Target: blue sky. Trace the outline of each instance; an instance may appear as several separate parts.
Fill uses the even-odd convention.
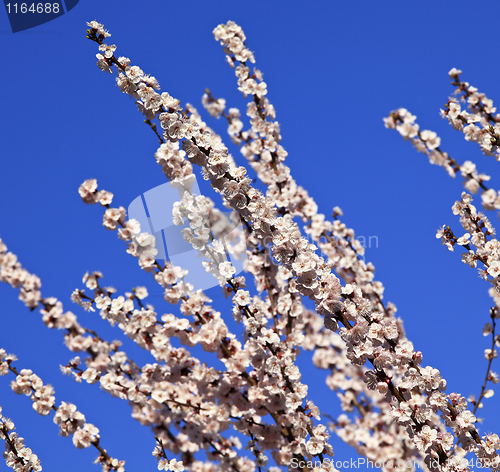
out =
[[[95,64],[96,44],[85,39],[86,21],[97,19],[113,34],[108,43],[117,45],[116,55],[124,55],[159,80],[162,90],[201,109],[201,97],[205,88],[244,111],[246,102],[237,90],[235,78],[211,32],[216,25],[233,19],[243,27],[268,87],[268,99],[275,105],[288,163],[297,182],[308,189],[326,216],[336,204],[344,210],[343,221],[367,241],[372,237],[365,258],[376,266],[376,278],[386,286],[385,300],[395,302],[410,339],[424,355],[424,364],[438,368],[448,381],[448,392],[479,393],[486,367],[483,351],[491,342],[480,334],[492,302],[487,293],[488,285],[435,239],[436,228],[447,223],[460,234],[459,222],[450,209],[463,190],[460,179],[454,180],[391,130],[384,129],[382,118],[395,108],[404,107],[416,115],[421,128],[435,130],[442,139],[440,147],[460,163],[469,159],[491,177],[491,188],[500,188],[498,165],[439,117],[439,110],[453,91],[447,73],[453,66],[463,70],[463,78],[495,101],[500,100],[499,69],[490,19],[497,17],[500,7],[495,1],[480,1],[480,7],[462,0],[452,2],[334,2],[263,1],[243,2],[187,0],[183,2],[137,2],[82,0],[72,11],[49,23],[13,35],[5,12],[0,14],[0,55],[4,80],[0,116],[0,236],[27,269],[41,277],[43,296],[56,296],[85,323],[109,338],[121,337],[95,314],[85,313],[69,301],[86,270],[102,270],[105,282],[123,292],[138,284],[150,286],[151,301],[161,314],[174,310],[163,302],[161,293],[125,251],[125,245],[102,227],[102,210],[82,204],[76,189],[87,178],[97,178],[100,186],[114,193],[114,203],[126,206],[140,194],[166,181],[153,156],[158,144],[133,104]],[[128,405],[104,394],[95,386],[78,384],[60,374],[59,366],[73,356],[63,345],[61,333],[45,329],[38,311],[30,312],[17,300],[16,290],[0,285],[0,346],[19,355],[18,367],[32,369],[55,388],[57,401],[72,401],[101,430],[102,442],[112,456],[127,460],[127,470],[155,470],[152,434],[130,418]],[[27,398],[15,396],[8,387],[11,378],[1,377],[0,403],[47,470],[91,471],[95,450],[77,451],[68,439],[58,437],[53,420],[36,415]],[[477,416],[484,417],[481,432],[498,432],[500,409],[495,395]],[[316,401],[324,413],[337,414],[335,394],[326,392]],[[303,378],[321,392],[325,376],[311,367]],[[332,444],[338,460],[353,458],[353,452],[334,437]],[[224,137],[226,125],[204,115],[207,122]],[[209,293],[221,310],[227,307],[217,288]],[[490,211],[488,215],[497,226],[499,217]],[[233,147],[233,155],[244,162]]]

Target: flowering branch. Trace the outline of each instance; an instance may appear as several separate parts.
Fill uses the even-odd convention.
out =
[[[17,433],[13,432],[15,426],[12,420],[0,414],[0,438],[5,439],[5,448],[4,457],[6,461],[6,465],[17,472],[37,472],[42,470],[38,457],[29,448],[24,445],[24,439],[19,437]],[[0,413],[3,411],[0,405]]]
[[[11,363],[16,360],[15,356],[6,354],[5,350],[0,349],[0,375],[6,375],[9,371],[15,374],[16,378],[11,384],[11,388],[15,393],[29,396],[33,403],[33,409],[42,416],[47,416],[51,410],[55,411],[54,422],[59,425],[61,436],[73,436],[73,445],[79,449],[93,446],[99,451],[100,455],[96,461],[101,463],[104,472],[124,472],[124,461],[119,461],[110,457],[106,451],[99,444],[100,438],[99,431],[94,425],[85,422],[85,416],[78,412],[75,405],[63,402],[59,407],[55,406],[54,389],[49,385],[44,385],[41,379],[29,369],[23,369],[19,372]],[[38,463],[36,456],[30,459],[28,454],[28,462]],[[41,471],[41,467],[32,469]],[[7,429],[4,422],[2,428]]]
[[[500,115],[494,115],[496,109],[493,105],[493,101],[487,98],[484,93],[479,93],[477,88],[473,87],[467,82],[461,82],[459,78],[463,71],[454,68],[450,70],[449,75],[453,80],[452,85],[457,87],[456,94],[462,93],[461,101],[467,101],[470,113],[461,109],[460,103],[456,99],[452,98],[445,104],[445,109],[441,111],[442,116],[448,119],[450,123],[454,128],[463,132],[467,141],[477,142],[484,154],[491,156],[495,155],[496,161],[500,160],[499,148],[500,144]]]
[[[450,176],[454,178],[459,171],[464,179],[463,185],[470,193],[477,193],[481,187],[482,190],[483,207],[488,210],[495,208],[496,192],[482,183],[490,180],[490,176],[483,174],[478,174],[475,164],[469,160],[465,161],[461,166],[445,152],[440,149],[440,139],[435,132],[427,130],[420,131],[419,126],[415,121],[416,117],[403,108],[391,112],[387,118],[384,118],[385,127],[391,129],[396,129],[405,140],[411,139],[411,142],[418,151],[428,155],[430,163],[443,166],[447,171]],[[496,204],[500,210],[500,198]]]

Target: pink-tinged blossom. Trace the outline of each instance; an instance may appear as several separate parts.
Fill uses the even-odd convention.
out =
[[[469,411],[465,410],[458,415],[456,419],[456,423],[461,429],[466,430],[472,429],[474,427],[474,423],[477,421],[475,416]]]
[[[287,395],[286,400],[286,404],[287,408],[289,408],[293,410],[297,409],[302,403],[302,398],[296,393],[291,394]]]
[[[500,276],[500,261],[496,260],[493,260],[489,265],[488,269],[487,270],[488,274],[495,278]]]
[[[98,195],[98,200],[101,205],[104,206],[110,205],[112,203],[113,195],[112,193],[104,190],[101,190]]]
[[[242,290],[238,290],[236,294],[233,298],[233,302],[240,306],[245,306],[249,305],[251,300],[250,298],[250,294],[248,291]]]
[[[416,435],[415,439],[415,443],[418,449],[423,452],[427,451],[437,439],[438,434],[436,430],[432,429],[427,425],[424,425],[421,431]]]
[[[311,437],[307,442],[306,445],[306,449],[309,454],[314,455],[320,454],[323,450],[324,449],[323,442],[323,441],[315,437]]]
[[[435,132],[427,130],[423,130],[420,134],[420,138],[425,142],[426,146],[429,150],[433,150],[440,146],[440,139]]]
[[[401,402],[398,407],[393,407],[392,411],[391,412],[392,416],[398,421],[403,424],[407,424],[410,420],[413,412],[410,406],[405,402]]]
[[[485,357],[487,360],[494,359],[498,357],[498,354],[496,349],[485,349],[484,352]]]
[[[483,440],[485,444],[485,449],[487,453],[491,454],[495,452],[496,450],[500,449],[500,439],[498,435],[496,434],[485,434],[487,435],[483,436]]]
[[[99,429],[93,425],[86,422],[83,426],[78,428],[75,432],[73,436],[73,443],[78,449],[86,448],[90,447],[92,443],[98,441],[99,437]]]
[[[77,410],[77,408],[74,404],[63,402],[58,408],[55,414],[54,418],[54,422],[59,426],[61,435],[67,437],[74,434],[79,427],[82,427],[85,422],[85,416]]]
[[[97,181],[98,180],[94,179],[87,180],[80,186],[78,191],[84,203],[93,204],[99,202],[99,194],[97,191]]]
[[[103,52],[104,52],[104,57],[107,59],[111,58],[113,56],[114,52],[116,49],[116,45],[107,45],[103,43],[99,46],[99,50]]]
[[[227,261],[219,264],[219,271],[221,276],[225,278],[231,278],[233,274],[235,274],[236,270],[229,261]]]
[[[171,459],[168,466],[169,470],[173,472],[181,472],[185,470],[184,466],[182,461],[178,461],[175,459]]]
[[[82,375],[82,379],[87,381],[87,383],[92,384],[96,383],[99,379],[99,374],[96,369],[90,367],[84,371]]]

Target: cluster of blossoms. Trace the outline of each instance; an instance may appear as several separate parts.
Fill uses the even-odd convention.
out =
[[[107,341],[79,323],[74,313],[66,311],[55,297],[42,298],[40,279],[26,271],[0,240],[0,280],[20,290],[20,298],[31,310],[39,307],[46,327],[63,330],[65,345],[78,355],[60,368],[78,382],[85,381],[130,404],[132,417],[151,430],[156,441],[153,452],[159,470],[196,471],[232,470],[245,472],[282,470],[268,464],[271,455],[276,465],[294,469],[293,464],[319,462],[321,471],[334,471],[333,462],[323,459],[334,454],[328,428],[370,460],[401,464],[396,470],[410,470],[409,461],[424,463],[428,470],[456,471],[457,460],[472,452],[480,459],[498,463],[499,437],[495,434],[479,435],[475,411],[492,392],[484,386],[472,412],[467,409],[468,401],[458,393],[446,394],[446,381],[437,369],[422,365],[423,356],[406,337],[395,306],[383,300],[384,285],[374,279],[374,266],[364,261],[364,250],[352,230],[339,220],[343,210],[335,206],[331,221],[319,213],[316,202],[291,176],[274,108],[267,98],[267,87],[258,68],[251,71],[247,64],[256,60],[246,45],[244,32],[232,21],[213,30],[236,74],[238,88],[249,101],[246,112],[251,127],[246,131],[238,108],[225,109],[226,101],[207,92],[201,101],[211,116],[228,120],[228,133],[254,171],[263,189],[256,188],[244,167],[237,164],[220,136],[208,127],[192,104],[182,104],[166,92],[159,93],[159,82],[125,57],[115,58],[116,46],[102,42],[111,35],[96,21],[88,23],[87,37],[99,44],[98,68],[111,74],[115,66],[119,89],[133,98],[161,143],[154,157],[165,175],[180,192],[172,213],[174,225],[183,225],[183,239],[205,257],[204,267],[213,274],[232,304],[232,315],[243,331],[243,336],[236,336],[206,294],[186,281],[186,270],[167,261],[158,261],[155,237],[143,231],[136,220],[128,219],[124,207],[111,207],[113,193],[99,189],[95,179],[86,180],[78,190],[84,203],[104,206],[103,225],[127,244],[127,251],[163,290],[165,302],[179,306],[179,313],[160,313],[148,301],[147,287],[137,287],[120,295],[113,287],[102,286],[102,272],[86,273],[71,299],[86,311],[96,312],[151,355],[151,362],[141,366],[125,353],[119,340]],[[467,233],[457,239],[447,226],[437,234],[450,249],[461,244],[467,251],[462,260],[475,268],[479,259],[486,268],[480,273],[496,287],[490,290],[496,306],[483,333],[492,335],[493,343],[486,355],[489,360],[487,382],[498,383],[498,376],[489,369],[496,352],[495,324],[500,304],[500,246],[489,221],[470,204],[471,197],[465,193],[453,209]],[[15,373],[12,390],[31,397],[34,409],[44,416],[55,410],[54,420],[63,436],[72,436],[75,447],[96,447],[104,471],[124,471],[124,462],[113,459],[99,446],[99,431],[71,404],[63,403],[56,409],[53,390],[28,369],[18,373],[10,364],[16,359],[0,350],[0,374]],[[470,192],[483,191],[482,198],[495,208],[496,197],[482,183],[488,180],[469,160],[460,166],[440,149],[440,139],[433,131],[421,131],[409,111],[399,108],[384,121],[453,176],[460,171]],[[313,365],[327,372],[325,382],[338,396],[344,414],[324,424],[296,360],[301,348],[313,352]],[[227,218],[208,197],[192,194],[197,165],[231,214]],[[247,286],[247,276],[238,275],[227,254],[245,256],[245,273],[254,278],[256,291]],[[216,369],[193,355],[196,346],[218,357]],[[475,114],[492,114],[492,104],[480,95]],[[246,438],[251,457],[241,454],[241,438]],[[228,244],[228,228],[233,228],[234,245]],[[314,302],[315,311],[306,308],[306,298]],[[459,89],[475,94],[468,85]],[[457,70],[449,73],[458,82]],[[157,132],[156,118],[163,132]]]
[[[494,237],[495,231],[488,218],[482,213],[478,213],[476,208],[472,203],[472,197],[463,191],[461,200],[455,202],[452,208],[454,214],[460,216],[460,222],[466,233],[457,238],[449,226],[444,226],[438,230],[436,237],[453,252],[455,245],[461,246],[467,251],[461,254],[463,262],[473,268],[478,266],[479,261],[484,268],[478,268],[479,276],[490,283],[492,287],[488,292],[495,302],[494,319],[500,318],[500,295],[497,289],[500,285],[500,242]],[[496,383],[499,378],[495,375]],[[490,334],[490,328],[486,334]]]
[[[30,273],[24,269],[18,261],[16,255],[7,251],[7,247],[0,238],[0,281],[8,284],[16,288],[20,288],[19,298],[25,305],[31,309],[37,307],[41,297],[40,291],[41,283],[40,279],[35,275]]]
[[[255,59],[253,54],[245,45],[246,37],[240,26],[230,20],[227,24],[221,24],[213,30],[214,38],[223,46],[227,61],[231,67],[235,67],[235,63],[237,60],[240,64],[236,67],[235,71],[238,78],[238,90],[242,92],[245,98],[249,95],[257,96],[260,99],[267,94],[267,85],[262,78],[262,73],[256,68],[251,76],[250,69],[244,64],[248,61],[255,64]]]
[[[444,110],[441,111],[442,116],[447,118],[454,128],[463,132],[467,141],[472,141],[478,143],[483,153],[490,156],[495,156],[498,162],[500,158],[499,148],[500,144],[500,115],[495,113],[497,108],[493,106],[492,100],[487,98],[484,93],[479,93],[477,88],[470,85],[469,83],[460,81],[459,77],[463,72],[454,68],[448,73],[453,80],[452,85],[457,86],[456,94],[462,93],[461,100],[467,102],[468,110],[462,110],[460,103],[456,98],[451,98],[447,103]]]
[[[36,472],[42,470],[38,456],[32,452],[32,450],[24,445],[24,438],[19,437],[17,433],[13,431],[15,427],[11,419],[5,417],[1,414],[2,410],[0,406],[0,436],[5,442],[5,451],[3,455],[6,461],[7,466],[11,468],[16,472]]]
[[[378,318],[365,320],[361,317],[353,317],[354,326],[342,323],[345,327],[341,330],[348,347],[348,357],[354,362],[364,363],[368,357],[375,358],[377,370],[383,367],[387,369],[391,366],[401,366],[410,364],[410,369],[402,373],[403,380],[400,384],[404,394],[408,397],[408,390],[413,390],[429,383],[429,378],[434,379],[439,376],[435,369],[427,368],[421,372],[411,364],[420,361],[419,353],[414,353],[411,344],[401,338],[401,327],[398,332],[397,325],[391,324],[391,320],[383,319],[390,314],[386,308],[381,318],[387,324],[387,328],[379,327]],[[400,402],[412,412],[411,418],[415,416],[414,411],[418,410],[420,414],[418,418],[419,422],[424,421],[429,422],[431,416],[440,408],[445,415],[450,415],[450,406],[452,416],[457,416],[461,413],[453,408],[453,403],[446,402],[446,397],[442,397],[439,392],[445,388],[445,382],[433,380],[426,390],[431,399],[427,398],[427,404],[414,403],[414,409],[408,408],[407,402]],[[316,238],[326,237],[327,243],[322,249],[322,253],[335,253],[330,262],[341,260],[344,264],[333,265],[338,272],[345,273],[346,265],[351,270],[351,264],[345,264],[345,259],[340,259],[342,253],[339,249],[339,244],[332,244],[333,237],[327,238],[328,232],[324,230],[326,225],[329,231],[332,225],[322,224],[325,218],[321,215],[310,215],[302,212],[303,221],[311,220],[318,228],[315,234]],[[406,116],[406,120],[401,118],[401,133],[413,138],[419,135],[419,141],[415,140],[415,144],[420,143],[420,148],[429,154],[439,148],[440,141],[435,133],[428,131],[418,132],[418,126],[414,124],[414,117]],[[442,458],[444,451],[449,451],[453,443],[450,439],[449,433],[445,435],[435,430],[428,432],[429,424],[427,424],[424,432],[416,435],[419,448],[423,452],[429,452],[432,448]],[[390,392],[389,397],[395,397],[399,399],[395,392],[394,386],[385,379],[377,372],[372,372],[370,376],[372,380],[371,385],[379,389],[380,393]],[[273,177],[273,172],[261,164],[263,160],[258,151],[251,156],[256,164],[258,175],[264,183],[268,183]],[[380,296],[374,288],[378,288],[380,293],[380,284],[370,284],[373,274],[369,274],[361,280],[363,287],[370,286],[370,292],[380,305]],[[461,170],[463,175],[469,180],[487,180],[486,176],[477,176],[470,170],[466,168],[471,166],[467,162]],[[326,314],[326,322],[328,327],[336,329],[338,323],[329,316],[328,310],[323,311],[317,304],[317,310]],[[431,163],[433,158],[438,161],[448,164],[446,156],[437,151],[431,155]],[[239,125],[234,128],[240,128],[239,121],[239,113],[231,109],[228,119],[230,125],[237,119]],[[358,288],[360,302],[352,304],[351,313],[357,309],[363,308],[362,294]],[[272,158],[268,160],[273,163],[271,166],[277,175],[283,167],[277,161],[272,162]],[[297,271],[298,263],[292,269],[292,274],[297,276],[296,282],[300,282],[301,273]],[[249,139],[249,134],[239,133],[239,139],[235,142],[243,142]],[[378,345],[378,352],[374,353],[372,338],[376,341],[375,347],[381,342],[386,344],[385,349]],[[345,293],[349,295],[354,292],[354,288],[346,286]],[[285,204],[282,213],[286,214],[290,207]],[[335,242],[348,240],[344,234]],[[390,341],[400,341],[400,346],[391,345]],[[360,272],[365,274],[371,272],[362,267]],[[276,259],[283,263],[287,263],[286,259],[279,260],[280,253]],[[302,294],[311,295],[305,290],[301,290]],[[407,419],[403,417],[402,424],[406,425]],[[296,288],[305,288],[297,283]],[[351,244],[349,244],[351,251],[355,253]],[[314,270],[314,257],[312,257],[312,265]],[[314,208],[314,204],[310,204],[309,208]],[[420,413],[428,411],[424,416]],[[448,169],[454,170],[449,164]],[[294,216],[298,213],[289,212]],[[370,331],[376,335],[370,336]],[[454,427],[453,426],[448,420],[448,425]],[[254,119],[250,111],[249,116]],[[353,266],[360,265],[353,262]],[[394,127],[397,125],[393,119]],[[344,311],[346,304],[344,299]],[[261,177],[265,174],[265,178]]]

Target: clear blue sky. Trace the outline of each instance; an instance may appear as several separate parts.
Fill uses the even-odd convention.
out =
[[[246,102],[236,89],[236,80],[211,32],[216,25],[231,19],[242,25],[268,87],[268,98],[275,106],[292,175],[316,200],[322,213],[329,215],[336,204],[344,210],[344,222],[371,243],[365,258],[376,266],[376,279],[385,283],[385,300],[395,302],[410,339],[424,354],[424,364],[439,368],[448,382],[448,392],[479,393],[486,367],[483,351],[491,342],[480,334],[492,302],[475,271],[462,263],[458,253],[450,253],[434,238],[438,226],[449,224],[460,233],[458,220],[450,210],[463,189],[460,179],[452,180],[442,168],[431,165],[394,131],[384,129],[382,118],[395,108],[404,107],[416,115],[421,128],[435,130],[442,139],[441,147],[460,163],[470,158],[481,171],[491,175],[491,188],[500,189],[499,166],[439,117],[439,109],[453,91],[447,73],[453,66],[463,70],[463,77],[498,104],[500,99],[493,18],[498,18],[500,7],[495,1],[411,2],[266,1],[241,2],[192,0],[137,2],[82,0],[73,10],[50,23],[13,35],[5,12],[0,13],[0,58],[4,86],[0,101],[0,236],[23,264],[42,279],[44,296],[56,296],[85,323],[109,338],[120,337],[118,330],[112,330],[95,314],[85,313],[69,301],[86,270],[102,270],[105,282],[122,292],[140,284],[150,286],[151,300],[161,314],[174,310],[163,302],[161,293],[125,251],[125,245],[102,227],[102,210],[82,204],[77,189],[86,178],[97,178],[100,186],[116,194],[113,202],[127,207],[134,197],[166,181],[153,156],[158,143],[130,100],[114,85],[114,77],[100,72],[95,64],[96,44],[85,39],[86,21],[97,19],[113,34],[108,43],[117,44],[117,56],[124,55],[159,80],[162,90],[203,110],[200,101],[205,87],[244,111]],[[155,470],[153,434],[130,418],[128,405],[99,391],[97,386],[77,384],[60,374],[58,367],[73,356],[62,344],[62,334],[44,328],[38,311],[30,313],[17,299],[17,291],[0,284],[0,346],[19,355],[18,368],[30,368],[55,387],[57,401],[71,401],[101,430],[102,444],[112,456],[127,460],[127,471]],[[1,377],[0,404],[42,462],[44,470],[93,471],[94,450],[76,451],[70,440],[58,437],[56,425],[32,411],[30,399],[16,396],[8,387],[11,377]],[[323,413],[338,414],[335,393],[323,390],[324,374],[310,367],[303,379],[323,393],[316,400]],[[486,417],[480,432],[498,432],[500,421],[499,396],[492,397],[477,416]],[[336,459],[346,460],[354,453],[333,437]],[[205,117],[208,123],[224,136],[225,124]],[[217,290],[210,292],[216,306],[227,307]],[[495,226],[499,218],[490,212]],[[136,355],[130,343],[125,348]]]

